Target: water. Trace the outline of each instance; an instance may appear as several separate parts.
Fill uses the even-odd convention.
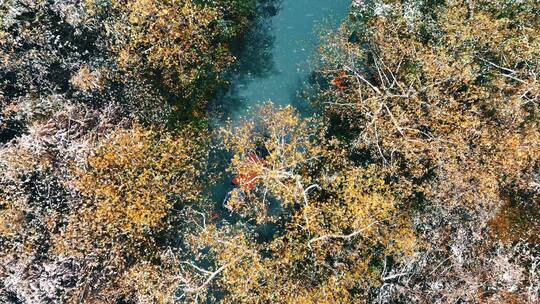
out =
[[[262,102],[270,101],[279,106],[293,105],[303,115],[310,111],[309,102],[298,94],[304,87],[311,71],[309,60],[314,55],[319,44],[320,30],[336,27],[346,18],[351,1],[347,0],[266,0],[261,9],[262,15],[255,23],[251,31],[235,49],[237,56],[237,64],[236,69],[232,71],[231,85],[228,91],[221,94],[213,103],[214,109],[210,115],[216,128],[223,126],[225,121],[229,119],[237,123],[239,118],[249,115],[249,110]],[[224,176],[210,191],[214,201],[218,203],[221,215],[226,218],[227,211],[223,208],[222,203],[233,186],[231,184],[232,176]],[[218,155],[213,162],[222,166],[227,166],[227,155]],[[223,172],[225,168],[216,169]]]
[[[275,104],[281,106],[292,105],[302,110],[307,108],[307,101],[298,96],[298,91],[302,89],[311,71],[308,59],[314,55],[319,43],[319,28],[335,27],[346,17],[351,1],[347,0],[288,0],[276,1],[269,0],[267,5],[261,9],[266,13],[256,23],[251,33],[247,36],[239,53],[238,58],[239,62],[231,88],[224,96],[220,97],[217,102],[225,113],[224,117],[234,119],[246,114],[248,109],[262,102],[270,100]]]

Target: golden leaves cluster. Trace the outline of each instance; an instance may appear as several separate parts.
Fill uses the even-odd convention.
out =
[[[315,169],[316,161],[321,157],[323,146],[316,140],[324,136],[320,122],[315,120],[302,120],[291,106],[279,110],[271,103],[267,103],[259,109],[257,118],[252,121],[246,121],[236,128],[232,127],[222,130],[225,148],[233,153],[229,171],[236,175],[247,174],[249,178],[245,183],[256,184],[254,191],[245,191],[241,194],[233,192],[234,198],[242,199],[246,198],[245,202],[251,201],[256,207],[258,220],[262,221],[266,215],[266,206],[270,202],[266,199],[272,196],[280,201],[284,206],[304,204],[304,191],[311,183],[311,177],[310,172]],[[253,198],[253,195],[263,197],[260,201]],[[253,161],[253,155],[257,155],[257,160]],[[230,204],[240,204],[232,200]]]
[[[149,0],[138,0],[122,1],[114,0],[111,7],[117,12],[118,16],[112,24],[111,29],[116,38],[113,48],[118,57],[119,64],[125,68],[149,72],[154,71],[163,78],[164,83],[169,90],[182,93],[191,98],[192,82],[205,77],[206,73],[218,74],[231,63],[233,58],[229,53],[226,44],[219,42],[216,37],[221,34],[216,25],[223,15],[222,11],[218,8],[188,0],[175,1]]]
[[[259,223],[275,222],[283,228],[267,242],[258,243],[253,235],[246,238],[246,231],[237,232],[243,241],[222,243],[214,248],[220,264],[230,263],[235,255],[224,254],[233,248],[245,253],[242,259],[223,271],[218,284],[227,292],[225,303],[249,303],[255,299],[261,302],[296,303],[344,303],[363,299],[369,289],[379,285],[382,270],[370,264],[386,255],[396,258],[414,254],[420,245],[412,229],[408,214],[392,196],[391,190],[376,166],[364,167],[351,162],[346,149],[337,140],[330,138],[320,121],[313,119],[303,119],[291,108],[278,109],[271,104],[265,104],[253,119],[223,132],[226,146],[233,154],[230,170],[237,175],[244,170],[251,170],[257,178],[257,186],[248,192],[240,187],[236,191],[244,193],[240,202],[235,202],[236,206],[245,206]],[[260,156],[265,161],[253,162],[247,154],[265,150]],[[278,202],[280,207],[272,206],[270,198]]]
[[[119,130],[102,140],[97,150],[88,160],[88,167],[78,170],[75,186],[85,198],[85,207],[80,212],[84,217],[75,220],[74,224],[95,222],[100,225],[114,227],[112,232],[131,235],[142,235],[147,232],[157,230],[165,224],[164,219],[169,213],[173,205],[177,201],[182,203],[193,202],[199,199],[203,186],[199,181],[203,173],[206,154],[201,143],[195,139],[195,131],[188,129],[178,134],[171,134],[165,131],[144,128],[136,125],[133,129]]]
[[[73,169],[71,185],[79,197],[79,207],[65,216],[65,224],[53,238],[53,250],[56,255],[74,258],[93,267],[106,267],[100,274],[104,278],[97,285],[81,277],[81,285],[69,292],[69,297],[75,299],[79,297],[86,298],[134,299],[143,302],[170,303],[174,298],[177,281],[178,264],[173,254],[166,254],[166,249],[155,240],[160,236],[171,232],[176,216],[175,207],[201,202],[204,185],[201,178],[205,170],[207,155],[204,140],[207,131],[187,127],[174,133],[163,129],[145,127],[135,124],[131,129],[118,129],[98,141],[85,166]],[[87,276],[96,277],[91,267]]]
[[[405,196],[415,191],[432,200],[449,204],[500,206],[499,189],[518,180],[538,164],[540,152],[540,133],[538,129],[538,103],[540,84],[538,80],[540,51],[539,19],[533,12],[539,8],[537,3],[505,4],[495,1],[480,1],[473,3],[455,0],[433,7],[433,15],[410,20],[405,5],[395,3],[389,4],[387,12],[367,19],[366,30],[343,26],[338,35],[328,36],[328,43],[321,49],[323,61],[321,72],[331,79],[344,74],[348,84],[348,89],[333,87],[322,92],[320,99],[330,115],[338,115],[353,134],[349,139],[358,151],[366,151],[393,176],[410,176],[398,185]],[[358,42],[351,42],[350,36],[358,36]]]

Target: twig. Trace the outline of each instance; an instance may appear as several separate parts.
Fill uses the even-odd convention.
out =
[[[380,221],[376,221],[363,228],[353,232],[351,234],[345,235],[331,234],[325,235],[312,239],[308,242],[308,246],[311,246],[312,243],[319,241],[321,241],[333,238],[345,239],[349,239],[361,233],[372,226],[378,223],[380,223]]]

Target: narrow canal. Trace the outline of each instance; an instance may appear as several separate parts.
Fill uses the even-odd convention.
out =
[[[210,115],[216,128],[223,126],[227,120],[231,120],[233,124],[243,117],[249,117],[251,109],[264,102],[271,101],[278,106],[292,105],[302,114],[308,114],[310,110],[309,101],[299,93],[306,87],[311,70],[309,62],[314,55],[319,44],[320,31],[324,29],[335,28],[345,19],[351,4],[351,0],[265,0],[260,8],[261,16],[257,19],[252,29],[237,47],[237,64],[236,69],[232,71],[231,84],[228,90],[219,95],[213,103],[214,111]],[[226,176],[211,189],[213,200],[219,204],[224,201],[232,188],[231,181],[232,176]],[[225,165],[226,158],[218,159],[218,166]],[[223,172],[225,167],[218,170]]]
[[[229,91],[219,97],[216,103],[225,114],[222,118],[237,119],[248,114],[250,109],[262,102],[271,101],[275,104],[281,106],[292,105],[301,111],[308,108],[308,102],[299,95],[306,82],[311,71],[309,60],[314,55],[319,43],[320,29],[338,26],[346,17],[351,1],[347,0],[268,0],[261,6],[261,16],[256,22],[252,30],[245,38],[240,47],[238,58],[239,63],[234,75]]]

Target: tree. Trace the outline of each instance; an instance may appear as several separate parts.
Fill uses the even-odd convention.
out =
[[[204,107],[218,87],[223,84],[222,74],[234,61],[229,44],[246,30],[250,20],[255,14],[255,0],[196,1],[190,0],[175,1],[167,0],[125,0],[97,1],[91,0],[86,2],[90,11],[96,19],[105,21],[108,26],[110,39],[107,44],[117,58],[117,62],[128,75],[144,78],[155,84],[177,109],[180,116],[185,116],[185,112],[199,117],[204,115]]]
[[[185,1],[123,1],[7,0],[0,4],[0,192],[0,302],[27,303],[113,301],[150,301],[164,303],[174,301],[179,271],[177,259],[188,259],[190,252],[183,252],[181,232],[198,223],[200,210],[207,208],[208,203],[200,200],[203,182],[207,130],[190,128],[186,122],[205,121],[205,102],[212,96],[221,73],[233,59],[227,45],[245,31],[255,13],[255,0]],[[157,44],[161,47],[146,53],[149,44]],[[141,61],[126,60],[126,54]]]
[[[187,129],[174,135],[157,129],[146,129],[136,126],[128,130],[118,130],[100,142],[93,155],[89,157],[87,167],[76,169],[72,184],[81,196],[81,204],[67,216],[67,223],[54,238],[54,250],[57,256],[75,258],[89,269],[88,273],[80,274],[78,286],[69,292],[71,299],[128,299],[134,297],[154,297],[160,303],[170,303],[176,289],[174,276],[178,266],[174,262],[177,256],[165,253],[170,246],[176,246],[176,241],[167,239],[172,231],[179,232],[189,219],[178,218],[180,208],[201,201],[204,184],[202,180],[206,158],[203,140],[195,140],[195,130]],[[152,290],[166,284],[169,291],[160,295],[161,290]]]
[[[388,275],[385,262],[390,259],[398,260],[415,252],[418,245],[407,216],[407,211],[400,208],[383,180],[378,177],[376,168],[358,166],[350,161],[346,152],[335,140],[326,138],[325,130],[318,120],[302,120],[292,108],[276,109],[270,104],[265,104],[252,121],[247,121],[236,128],[224,130],[225,147],[232,152],[231,172],[238,174],[246,171],[251,172],[252,180],[243,181],[226,204],[230,210],[244,217],[235,228],[224,231],[208,224],[198,238],[203,245],[211,248],[219,274],[212,278],[210,293],[220,292],[225,294],[224,303],[248,303],[253,301],[286,303],[345,302],[364,299],[370,288],[378,286]],[[257,236],[265,225],[276,225],[275,231],[263,236]],[[264,161],[254,162],[248,153],[258,153]],[[241,187],[247,183],[255,183],[254,187]]]
[[[330,34],[321,49],[320,73],[325,79],[317,100],[333,123],[332,127],[367,162],[379,165],[395,196],[415,210],[418,228],[435,249],[446,251],[445,257],[418,268],[430,269],[421,274],[417,283],[447,284],[453,288],[429,291],[429,296],[421,300],[414,293],[420,286],[409,286],[406,301],[427,301],[469,299],[465,294],[480,294],[481,298],[498,298],[481,292],[481,284],[491,284],[498,279],[477,275],[467,278],[462,269],[481,273],[498,257],[489,253],[498,250],[500,255],[513,254],[514,249],[499,246],[497,240],[486,241],[489,221],[499,209],[518,196],[525,199],[519,204],[528,209],[527,199],[535,198],[540,150],[538,110],[539,34],[538,4],[533,2],[493,1],[401,1],[375,1],[365,4],[357,3],[352,13],[353,21],[342,26],[338,33]],[[446,279],[431,277],[443,265],[450,260]],[[531,294],[522,284],[518,290],[521,295]],[[527,234],[536,234],[535,229],[524,229]]]

